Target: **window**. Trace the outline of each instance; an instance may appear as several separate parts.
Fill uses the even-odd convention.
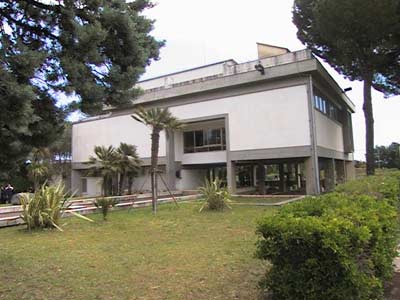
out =
[[[217,151],[226,150],[225,128],[213,128],[211,129],[198,130],[192,131],[188,131],[184,132],[184,153],[202,152],[213,151]]]
[[[184,151],[185,153],[189,153],[194,152],[195,140],[194,136],[194,132],[192,131],[188,132],[184,132]]]
[[[337,106],[330,101],[318,95],[314,95],[314,105],[316,109],[330,118],[340,123],[339,112],[339,110]]]

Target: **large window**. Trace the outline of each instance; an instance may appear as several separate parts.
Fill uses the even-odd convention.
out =
[[[323,97],[315,94],[314,99],[314,105],[316,109],[330,118],[338,122],[340,122],[339,114],[339,110],[335,104]]]
[[[226,150],[225,128],[212,128],[214,129],[209,129],[189,131],[184,131],[184,153],[204,152],[211,151],[217,151]]]

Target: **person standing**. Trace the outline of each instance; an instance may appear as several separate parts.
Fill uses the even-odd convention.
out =
[[[8,183],[6,187],[4,189],[5,199],[5,203],[11,203],[11,199],[13,195],[14,191],[14,189],[10,183]]]
[[[1,185],[0,190],[0,204],[4,204],[5,202],[5,196],[4,187],[5,186]]]

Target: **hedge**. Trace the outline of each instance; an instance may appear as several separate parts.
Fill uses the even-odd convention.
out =
[[[390,170],[386,170],[385,172],[379,175],[372,176],[368,176],[364,178],[347,182],[347,183],[339,185],[336,189],[336,191],[350,195],[369,195],[374,197],[378,199],[386,199],[394,205],[399,208],[400,206],[400,171]]]
[[[267,217],[259,222],[257,231],[260,235],[257,254],[260,258],[269,260],[273,267],[268,271],[261,285],[271,291],[274,299],[290,300],[295,299],[319,300],[342,299],[381,299],[383,294],[383,284],[392,274],[392,263],[396,253],[398,226],[396,209],[392,204],[398,197],[398,189],[392,187],[392,180],[387,179],[383,184],[374,184],[374,188],[368,188],[368,195],[361,195],[356,188],[340,187],[342,193],[333,193],[317,197],[309,197],[302,201],[284,207],[276,215]]]

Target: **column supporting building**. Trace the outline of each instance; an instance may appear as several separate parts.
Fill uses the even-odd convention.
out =
[[[175,144],[174,133],[171,129],[166,132],[166,182],[170,190],[176,190],[176,174],[175,151]]]
[[[236,193],[236,164],[234,161],[228,160],[227,163],[227,182],[228,188],[231,193]]]

